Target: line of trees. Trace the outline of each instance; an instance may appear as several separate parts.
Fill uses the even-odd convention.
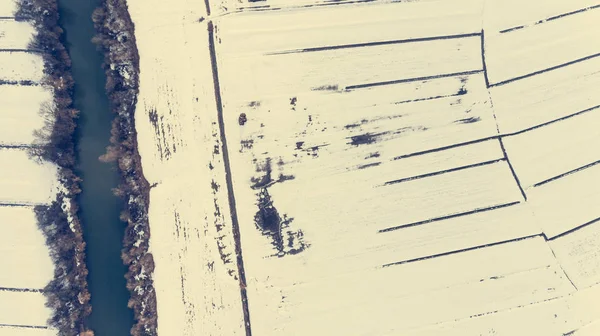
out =
[[[93,17],[97,33],[93,41],[105,55],[103,66],[107,77],[106,90],[115,116],[112,127],[111,144],[101,159],[105,161],[116,161],[121,178],[120,184],[115,190],[115,194],[122,198],[124,206],[121,218],[127,225],[123,243],[122,260],[129,267],[126,276],[128,288],[131,294],[128,306],[133,309],[136,322],[131,331],[132,335],[155,336],[157,331],[156,296],[151,275],[154,270],[154,262],[152,254],[148,250],[149,246],[150,230],[148,218],[149,196],[150,187],[143,174],[137,141],[134,116],[138,93],[139,57],[135,40],[133,23],[130,18],[125,0],[104,0],[103,5],[94,12]]]
[[[43,232],[52,258],[55,264],[54,277],[44,289],[44,293],[47,298],[47,306],[52,307],[53,314],[48,322],[50,326],[58,329],[60,336],[93,336],[93,332],[86,327],[85,321],[91,312],[90,297],[87,282],[87,268],[85,262],[85,244],[77,214],[76,196],[80,191],[80,180],[73,171],[76,159],[74,140],[74,135],[77,124],[78,112],[72,105],[73,79],[70,73],[71,63],[69,56],[61,40],[63,32],[58,24],[59,14],[56,0],[18,0],[17,20],[30,22],[36,29],[37,33],[28,48],[42,51],[45,67],[43,85],[53,89],[53,102],[40,107],[40,112],[44,120],[44,126],[35,132],[35,143],[30,154],[33,158],[52,162],[58,166],[59,179],[65,188],[50,205],[35,207],[35,212],[39,227]]]

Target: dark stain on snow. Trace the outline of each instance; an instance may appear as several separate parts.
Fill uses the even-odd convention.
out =
[[[272,163],[272,159],[269,157],[265,159],[264,164],[259,164],[255,163],[256,167],[256,171],[259,175],[251,178],[252,185],[251,186],[252,189],[257,190],[267,188],[272,185],[276,183],[282,183],[286,181],[294,180],[296,176],[289,174],[279,173],[277,180],[273,179]],[[280,167],[285,164],[281,158],[276,164]]]
[[[285,175],[281,173],[278,178],[277,182],[279,182],[279,183],[295,179],[295,176],[293,175]]]
[[[293,97],[291,98],[290,99],[290,105],[295,106],[296,106],[297,101],[297,97]]]
[[[171,155],[171,151],[170,147],[167,143],[166,138],[165,131],[163,123],[163,116],[159,116],[157,110],[153,108],[147,111],[149,120],[153,127],[157,144],[157,149],[161,158],[168,160]]]
[[[383,132],[381,133],[367,133],[346,138],[352,140],[348,143],[351,145],[356,146],[372,144],[378,142],[380,137],[386,134],[388,134],[388,132]]]
[[[322,86],[317,87],[310,89],[313,91],[338,91],[339,87],[338,85],[324,85]]]
[[[260,101],[252,101],[248,103],[248,107],[257,108],[255,107],[260,107],[261,103]]]
[[[375,162],[373,163],[372,163],[361,165],[360,165],[356,168],[360,170],[372,167],[380,166],[381,162]]]
[[[300,141],[296,142],[296,149],[298,150],[302,149],[302,147],[304,143],[304,141]]]
[[[370,153],[367,157],[366,155],[365,159],[377,158],[380,157],[380,153],[378,152],[374,152],[372,153]]]
[[[211,182],[211,187],[214,192],[218,192],[219,188],[220,187],[218,183],[213,179]]]
[[[252,149],[254,144],[254,140],[252,139],[247,139],[245,140],[241,140],[240,142],[241,146],[240,153],[244,152],[246,150]]]
[[[259,176],[251,178],[252,185],[251,186],[252,189],[261,189],[273,182],[272,177],[272,173],[271,158],[266,158],[264,164],[256,164],[256,172],[261,173]]]
[[[273,202],[267,188],[263,188],[258,194],[258,199],[257,204],[258,210],[255,216],[255,223],[256,227],[264,236],[269,237],[274,248],[277,252],[275,256],[282,257],[288,254],[296,254],[301,252],[310,246],[304,240],[304,233],[300,230],[296,231],[290,230],[289,226],[293,222],[293,218],[287,216],[286,214],[280,215]]]
[[[241,113],[238,118],[238,124],[241,126],[245,125],[245,124],[247,121],[247,115],[245,113]]]
[[[361,123],[358,123],[348,124],[343,127],[346,129],[350,129],[357,128],[364,124],[368,123],[368,120],[364,119],[359,122]]]
[[[396,130],[392,133],[397,135],[400,134],[405,133],[411,131],[413,132],[418,131],[424,131],[428,130],[428,128],[424,126],[411,126],[407,127],[404,127]]]
[[[352,129],[360,127],[360,126],[374,122],[385,120],[392,120],[397,119],[403,117],[403,115],[399,114],[397,115],[381,116],[371,119],[363,119],[361,120],[344,126],[345,129]]]
[[[459,123],[466,124],[479,122],[482,119],[479,117],[470,117],[468,118],[460,119],[455,121],[455,123]]]

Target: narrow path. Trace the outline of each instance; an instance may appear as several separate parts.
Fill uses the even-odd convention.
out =
[[[251,330],[250,317],[246,286],[246,279],[240,237],[240,232],[232,178],[227,141],[225,133],[225,127],[218,72],[214,38],[213,26],[212,22],[208,22],[208,30],[209,46],[214,86],[219,125],[223,152],[223,159],[225,167],[227,189],[229,197],[229,203],[232,221],[232,225],[235,244],[235,248],[240,285],[240,291],[246,334],[246,336],[252,336]]]

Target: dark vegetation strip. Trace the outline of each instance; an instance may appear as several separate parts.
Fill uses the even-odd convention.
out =
[[[461,76],[477,74],[482,72],[482,70],[472,70],[470,71],[458,72],[452,73],[435,75],[429,76],[410,78],[405,79],[388,81],[371,83],[352,85],[346,87],[346,90],[352,90],[366,88],[388,85],[398,84],[419,81],[423,81],[442,78]]]
[[[490,86],[487,69],[485,53],[485,34],[483,28],[480,34],[481,54],[482,63],[484,79],[485,81],[486,87],[489,88]]]
[[[574,60],[541,70],[535,72],[520,76],[510,79],[495,83],[488,85],[491,87],[501,86],[506,84],[525,79],[538,75],[555,70],[572,65],[578,63],[598,57],[600,53],[595,54],[591,55]]]
[[[450,149],[456,148],[469,145],[483,142],[496,139],[503,137],[509,137],[514,136],[528,132],[551,124],[568,119],[587,113],[600,108],[600,104],[595,106],[591,107],[566,116],[562,117],[540,124],[518,131],[511,133],[507,133],[473,140],[455,144],[435,148],[431,149],[402,155],[394,157],[392,160],[398,160],[416,156],[428,154]]]
[[[532,25],[538,25],[544,23],[562,18],[576,14],[582,13],[593,9],[600,8],[600,4],[592,6],[573,11],[558,15],[554,16],[536,22]],[[522,25],[518,26],[517,26],[506,29],[500,31],[500,33],[506,33],[522,29],[526,27],[527,26]]]
[[[42,83],[36,81],[30,80],[6,80],[0,79],[0,85],[12,85],[31,86],[38,86],[42,84]]]
[[[537,183],[532,186],[537,187],[559,179],[567,176],[572,174],[586,169],[594,166],[600,163],[600,160],[588,164],[561,174],[548,179]]]
[[[78,112],[72,106],[73,83],[70,58],[61,40],[63,31],[58,24],[58,8],[56,0],[19,0],[16,21],[29,21],[38,32],[28,48],[41,50],[44,63],[44,78],[41,84],[53,88],[54,100],[54,108],[41,110],[47,120],[43,128],[34,133],[38,145],[30,148],[30,155],[56,164],[58,168],[58,177],[65,191],[58,193],[55,200],[49,205],[37,205],[34,209],[38,224],[44,235],[53,261],[55,265],[54,277],[43,290],[47,300],[47,305],[53,312],[48,322],[49,326],[56,328],[61,336],[91,335],[85,324],[85,319],[91,313],[90,298],[86,282],[87,271],[85,260],[85,247],[80,223],[77,216],[77,206],[75,199],[80,190],[79,185],[80,180],[73,172],[75,160],[74,134]]]
[[[409,158],[415,156],[425,155],[442,151],[479,143],[492,140],[499,138],[499,135],[495,135],[493,136],[487,137],[468,141],[454,144],[425,150],[402,155],[394,157],[392,160],[399,160]]]
[[[463,34],[439,36],[416,38],[397,40],[371,42],[352,44],[331,46],[327,46],[307,48],[299,49],[268,53],[265,55],[276,55],[296,53],[315,52],[333,50],[354,48],[371,47],[375,46],[388,45],[412,43],[425,42],[443,40],[459,39],[479,36],[481,33],[470,33],[468,34]]]
[[[11,202],[9,203],[5,202],[1,202],[0,205],[0,207],[35,207],[39,204],[29,203],[25,203]]]
[[[206,9],[206,13],[209,18],[211,14],[210,0],[204,0],[205,7]]]
[[[510,28],[499,31],[501,33],[505,33],[521,29],[525,28],[525,26],[523,25],[519,25],[521,26],[517,26]]]
[[[388,228],[379,230],[378,233],[384,233],[394,231],[401,229],[412,227],[439,221],[471,215],[483,212],[486,212],[507,207],[522,203],[519,200],[514,202],[482,208],[479,208],[472,210],[464,212],[433,218],[425,220]]]
[[[4,324],[0,323],[0,327],[18,328],[33,329],[48,329],[48,326],[44,326],[26,325],[20,325],[8,324]]]
[[[502,136],[507,137],[513,136],[525,133],[539,128],[565,120],[590,112],[599,108],[600,108],[600,104],[595,106],[591,107],[574,113],[566,116],[562,117],[546,122],[515,132],[502,135]]]
[[[558,238],[560,238],[575,232],[581,229],[591,225],[595,223],[600,222],[600,217],[595,219],[594,219],[564,232],[552,237],[546,240],[551,241],[552,241]]]
[[[457,93],[447,95],[443,95],[435,96],[425,98],[421,98],[410,100],[406,100],[393,103],[397,105],[399,104],[412,103],[417,102],[434,100],[448,98],[454,97],[461,96],[466,94],[466,91],[462,90]]]
[[[542,234],[534,234],[536,235],[531,235],[497,242],[465,248],[432,255],[417,258],[396,262],[385,264],[381,267],[387,267],[400,265],[437,258],[457,254],[462,253],[479,249],[485,248],[517,242],[543,236]]]
[[[43,289],[24,288],[14,288],[0,287],[0,291],[15,292],[28,292],[39,293],[43,292]]]
[[[143,271],[148,274],[152,274],[154,270],[154,261],[149,249],[150,230],[148,215],[150,186],[144,175],[138,150],[137,133],[135,127],[135,111],[139,89],[139,57],[134,32],[135,28],[128,11],[126,0],[104,0],[102,6],[94,11],[93,19],[97,32],[94,42],[104,54],[104,68],[107,78],[106,89],[112,110],[115,114],[112,129],[111,143],[102,159],[106,161],[116,161],[121,180],[114,193],[122,198],[124,209],[120,218],[127,223],[123,244],[122,258],[128,270],[125,276],[127,280],[127,287],[131,294],[128,306],[133,309],[136,322],[131,330],[131,335],[157,336],[156,296],[152,277],[135,277]]]
[[[415,180],[434,176],[449,173],[455,172],[468,169],[484,166],[497,163],[506,160],[506,158],[502,158],[500,159],[492,160],[478,163],[469,165],[462,166],[449,169],[410,177],[386,182],[384,185],[391,185]]]
[[[35,147],[39,147],[38,145],[34,144],[0,144],[0,149],[18,149],[16,150],[23,149],[28,150]]]
[[[521,184],[517,174],[516,173],[509,159],[507,154],[501,137],[499,138],[498,138],[501,149],[514,179],[521,193],[524,200],[527,201],[527,197]]]
[[[39,54],[43,53],[43,50],[35,49],[0,49],[0,52],[17,53],[28,53]]]
[[[208,26],[208,39],[212,70],[218,120],[222,145],[224,166],[225,166],[227,190],[232,222],[232,226],[235,244],[235,248],[239,278],[240,291],[244,320],[246,336],[252,336],[248,299],[246,288],[246,279],[244,267],[241,243],[241,238],[234,191],[225,130],[225,126],[221,96],[215,46],[214,40],[213,23],[209,21]]]

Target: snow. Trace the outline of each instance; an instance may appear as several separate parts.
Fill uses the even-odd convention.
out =
[[[56,331],[51,329],[47,329],[33,328],[35,329],[27,328],[23,328],[4,326],[0,326],[0,336],[56,336]]]
[[[590,326],[581,328],[582,332],[593,325],[589,324],[599,318],[600,312],[596,303],[600,296],[600,287],[595,287],[582,290],[560,298],[521,307],[514,308],[478,317],[448,323],[414,332],[410,335],[419,336],[440,336],[453,335],[478,336],[483,335],[506,336],[525,336],[534,335],[563,336],[583,326]]]
[[[600,58],[594,58],[589,60],[558,69],[502,86],[490,88],[490,94],[494,103],[494,109],[497,115],[499,127],[502,133],[513,133],[568,116],[600,105],[600,98],[596,93],[596,89],[600,84],[600,74],[597,70],[600,66]]]
[[[52,98],[52,91],[42,86],[0,85],[0,106],[2,106],[2,112],[0,115],[0,132],[2,135],[1,139],[4,144],[32,144],[35,140],[33,133],[44,126],[44,118],[40,113],[40,106],[51,106]],[[27,96],[27,100],[22,98]]]
[[[7,49],[11,50],[18,49],[28,49],[28,43],[32,40],[35,33],[35,29],[30,23],[10,20],[0,20],[0,49]]]
[[[490,83],[493,84],[546,69],[575,60],[599,53],[596,43],[592,43],[600,38],[600,31],[591,28],[600,21],[600,10],[591,10],[586,12],[569,16],[550,22],[503,34],[486,33],[485,49]]]
[[[0,162],[6,163],[0,166],[0,202],[14,204],[27,204],[31,205],[42,204],[49,204],[54,198],[58,190],[57,171],[54,165],[46,162],[40,163],[30,158],[26,150],[20,149],[0,149]]]
[[[43,60],[41,55],[32,52],[14,51],[0,51],[0,79],[7,81],[19,81],[26,80],[38,82],[43,78]]]
[[[207,17],[201,4],[148,2],[129,1],[140,54],[141,84],[135,119],[145,175],[152,185],[150,206],[151,250],[156,261],[155,280],[158,304],[159,334],[239,335],[244,333],[232,214],[238,219],[252,333],[259,335],[543,335],[557,335],[593,327],[600,311],[586,308],[600,296],[596,254],[600,164],[575,171],[600,159],[592,146],[598,140],[598,58],[593,58],[499,85],[494,84],[598,52],[594,40],[599,10],[589,10],[540,24],[534,22],[592,5],[587,1],[549,1],[547,5],[477,0],[376,2],[365,4],[327,4],[315,1],[251,3],[211,2],[212,15]],[[219,125],[211,67],[206,20],[213,24],[224,125]],[[266,190],[282,222],[261,228],[259,204]],[[221,136],[226,137],[231,175],[226,175]],[[227,196],[235,196],[235,209],[230,208]],[[499,32],[516,25],[527,26],[510,32]],[[233,195],[228,192],[227,177],[232,179]]]
[[[17,9],[17,4],[15,0],[3,0],[0,4],[0,17],[13,17]]]
[[[554,251],[559,261],[578,288],[585,288],[597,285],[600,281],[600,227],[597,225],[589,225],[569,235],[564,236],[550,242],[550,245]]]
[[[541,225],[545,234],[550,238],[577,227],[600,217],[600,210],[595,206],[600,200],[600,194],[597,189],[600,188],[600,165],[597,165],[535,188],[530,189],[528,193],[530,200],[529,204],[536,215],[537,220]]]
[[[531,26],[540,21],[548,18],[590,7],[599,4],[596,0],[549,1],[546,1],[541,5],[535,2],[526,2],[518,0],[487,0],[485,6],[485,11],[484,24],[486,31],[499,31],[519,26]]]
[[[218,140],[213,135],[217,135],[214,93],[206,35],[206,24],[196,22],[205,6],[200,0],[192,5],[183,1],[166,2],[129,0],[128,6],[136,28],[136,37],[140,58],[140,90],[136,112],[136,124],[144,173],[150,184],[157,183],[151,190],[149,215],[151,230],[150,247],[154,257],[156,267],[153,277],[158,303],[158,332],[162,335],[243,335],[243,321],[238,278],[224,176],[222,154],[212,154]],[[218,191],[211,189],[211,180],[220,185]],[[157,114],[155,124],[150,116],[154,110]]]
[[[0,291],[0,302],[3,302],[0,306],[0,324],[18,325],[25,326],[45,326],[47,320],[50,316],[51,310],[47,307],[45,305],[46,300],[42,292],[20,292]]]
[[[600,108],[553,124],[511,137],[505,138],[504,143],[507,151],[510,155],[511,162],[523,185],[527,187],[592,163],[599,159],[598,153],[591,144],[600,143],[600,131],[596,125],[600,124]]]
[[[38,228],[36,219],[32,207],[0,207],[0,229],[3,234],[0,237],[0,254],[11,258],[0,258],[0,269],[8,271],[0,273],[0,287],[17,288],[42,289],[53,276],[54,266],[48,254],[43,235]]]
[[[304,48],[404,40],[408,39],[476,33],[481,30],[481,14],[482,0],[454,0],[450,1],[430,0],[405,3],[385,3],[377,2],[364,6],[326,6],[307,9],[265,12],[244,12],[237,15],[223,17],[217,30],[222,38],[220,52],[242,55],[247,52],[278,52],[295,50]],[[343,20],[331,20],[332,15],[344,18]]]
[[[599,334],[600,332],[600,321],[596,321],[596,322],[591,323],[581,328],[576,330],[572,335],[577,336],[594,336]]]
[[[41,291],[54,276],[54,266],[34,213],[34,206],[52,203],[62,186],[58,183],[56,166],[29,156],[30,146],[40,140],[34,138],[33,133],[44,125],[45,116],[39,112],[52,104],[52,90],[39,84],[43,78],[43,61],[41,55],[25,51],[34,33],[32,25],[11,19],[16,9],[15,3],[9,0],[0,2],[0,104],[2,108],[0,116],[0,252],[4,256],[0,260],[0,335],[22,336],[37,336],[56,335],[56,331],[46,327],[52,311],[46,306],[46,298]]]

